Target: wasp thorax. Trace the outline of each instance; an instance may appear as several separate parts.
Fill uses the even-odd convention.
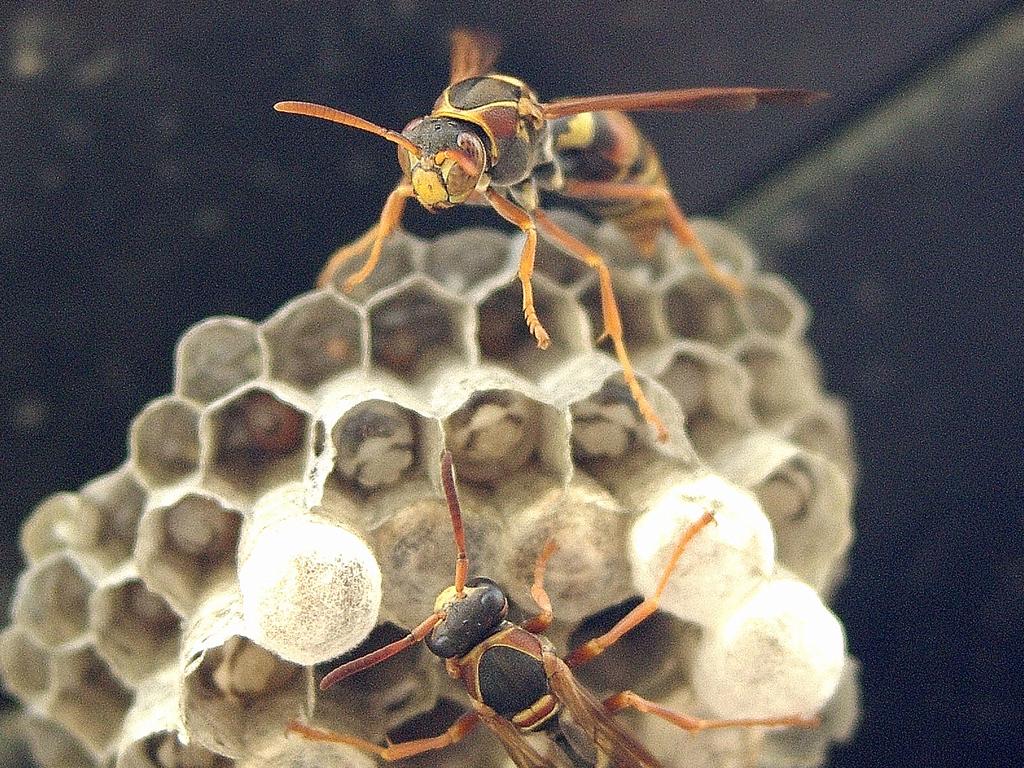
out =
[[[431,652],[443,658],[462,657],[495,631],[504,619],[508,609],[506,595],[497,584],[485,578],[475,578],[468,581],[461,599],[452,586],[440,593],[435,603],[435,610],[444,611],[444,617],[434,628],[424,642]]]
[[[471,124],[450,118],[427,117],[414,120],[404,129],[403,134],[421,149],[421,153],[415,157],[406,149],[399,147],[399,162],[411,182],[416,198],[428,211],[451,207],[465,201],[478,186],[486,169],[487,157],[483,142]]]

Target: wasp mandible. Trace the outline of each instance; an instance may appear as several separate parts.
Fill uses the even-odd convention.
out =
[[[447,449],[441,455],[441,476],[457,548],[454,583],[436,597],[434,612],[403,638],[339,666],[323,677],[319,687],[324,691],[341,680],[371,667],[423,640],[432,653],[444,659],[448,675],[464,684],[473,708],[440,735],[382,746],[350,735],[324,730],[293,721],[288,729],[312,740],[345,744],[390,761],[449,746],[463,738],[482,722],[496,735],[518,768],[580,768],[597,764],[627,768],[659,768],[661,763],[617,723],[612,714],[627,707],[652,714],[689,731],[729,727],[774,726],[816,727],[819,719],[797,716],[770,719],[704,720],[670,710],[627,690],[601,700],[577,681],[570,669],[596,657],[656,611],[671,573],[688,543],[715,519],[709,511],[683,531],[652,595],[641,602],[606,633],[592,639],[562,659],[542,633],[553,619],[552,605],[544,587],[545,566],[558,547],[553,539],[543,548],[536,562],[531,593],[541,612],[519,626],[507,620],[508,600],[498,584],[483,577],[469,578],[469,564],[451,454]],[[531,732],[545,732],[556,747],[541,753],[523,736]]]
[[[689,247],[711,277],[734,293],[743,291],[740,281],[720,269],[694,232],[675,200],[657,153],[624,111],[749,110],[760,104],[803,105],[823,98],[825,94],[806,90],[756,87],[698,88],[566,99],[544,103],[526,83],[512,76],[490,73],[501,46],[486,33],[460,29],[451,34],[450,80],[428,116],[414,119],[399,133],[337,109],[305,102],[285,101],[274,105],[276,110],[321,118],[372,133],[396,144],[403,177],[385,201],[379,223],[354,242],[336,252],[322,270],[317,284],[324,286],[348,259],[370,247],[365,265],[346,280],[342,288],[350,291],[373,273],[387,236],[399,225],[407,200],[413,196],[431,213],[465,203],[488,205],[527,235],[517,273],[522,285],[524,318],[539,347],[546,348],[551,340],[535,311],[531,283],[538,231],[598,273],[604,327],[602,337],[611,339],[628,387],[642,415],[656,429],[659,440],[667,440],[667,432],[639,385],[623,340],[623,330],[608,268],[600,254],[557,225],[539,206],[539,192],[545,189],[582,202],[596,214],[617,223],[644,252],[651,252],[658,231],[667,224],[682,245]]]

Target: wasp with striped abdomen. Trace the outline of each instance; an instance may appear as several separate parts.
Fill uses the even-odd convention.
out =
[[[356,737],[292,721],[288,729],[309,739],[348,745],[391,762],[457,743],[482,722],[496,735],[518,768],[660,768],[660,762],[613,718],[615,712],[629,707],[659,717],[689,731],[729,727],[776,726],[815,727],[819,719],[799,716],[766,719],[704,720],[679,713],[625,690],[602,700],[578,682],[570,669],[596,657],[656,611],[671,574],[688,543],[715,519],[710,511],[686,528],[674,548],[654,592],[608,630],[561,659],[543,633],[553,619],[552,605],[543,585],[546,565],[558,547],[552,538],[537,557],[531,594],[541,612],[521,625],[507,621],[508,601],[501,586],[486,578],[469,578],[469,562],[451,455],[446,449],[441,456],[441,476],[457,549],[454,584],[441,592],[435,601],[434,612],[403,638],[332,669],[320,682],[321,690],[380,663],[421,641],[436,655],[444,659],[449,676],[463,684],[473,707],[440,735],[382,746]],[[542,751],[524,737],[531,732],[549,736],[548,746]]]
[[[347,292],[370,276],[381,255],[384,240],[399,225],[407,199],[414,197],[430,212],[466,203],[487,205],[526,234],[518,272],[523,292],[523,311],[527,325],[542,349],[551,341],[535,311],[531,283],[538,231],[599,274],[604,336],[612,342],[626,382],[641,414],[657,431],[660,441],[668,437],[664,426],[646,398],[636,378],[623,339],[622,325],[608,269],[600,254],[553,222],[538,205],[541,190],[581,201],[596,214],[618,223],[643,251],[650,252],[659,229],[668,226],[683,246],[689,247],[712,278],[733,292],[742,292],[741,282],[720,269],[694,232],[673,197],[657,153],[624,112],[705,109],[748,110],[760,104],[808,104],[824,96],[808,90],[752,87],[698,88],[565,99],[543,103],[526,83],[514,77],[490,72],[500,49],[493,37],[460,29],[453,33],[449,84],[427,116],[413,120],[399,133],[337,109],[305,102],[285,101],[274,105],[278,111],[314,116],[373,133],[396,144],[403,176],[384,204],[379,223],[359,239],[336,252],[320,274],[319,285],[326,285],[344,262],[370,248],[366,263],[343,283]]]

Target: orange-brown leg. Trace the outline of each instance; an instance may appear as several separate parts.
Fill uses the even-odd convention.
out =
[[[480,721],[480,714],[471,711],[461,717],[443,733],[437,736],[381,746],[357,737],[312,727],[295,721],[289,722],[288,731],[296,733],[309,740],[343,744],[350,746],[367,753],[375,755],[387,761],[394,761],[414,756],[427,751],[439,749],[455,744],[471,732]]]
[[[597,271],[599,279],[604,330],[601,338],[607,337],[611,340],[622,369],[625,381],[642,415],[656,430],[659,442],[667,440],[668,431],[648,401],[636,377],[624,343],[622,324],[613,289],[610,272],[602,257],[598,253],[555,223],[542,210],[536,210],[533,215],[541,231],[569,254]]]
[[[534,305],[531,279],[533,271],[536,251],[537,233],[535,222],[528,212],[505,198],[493,190],[488,189],[483,195],[499,215],[522,230],[527,235],[521,256],[518,276],[521,282],[523,291],[523,311],[528,328],[537,341],[538,348],[545,349],[550,345],[550,338],[537,316]]]
[[[645,199],[664,206],[667,222],[681,244],[691,249],[702,266],[711,278],[737,296],[742,295],[744,291],[744,285],[739,279],[722,270],[693,230],[668,187],[655,187],[639,184],[567,180],[559,194],[580,199],[613,201]]]
[[[337,272],[349,259],[370,247],[375,240],[379,225],[375,224],[356,240],[343,246],[334,252],[322,269],[316,281],[317,287],[323,288],[331,282]]]
[[[817,727],[820,723],[820,719],[816,717],[790,716],[786,717],[757,719],[717,719],[711,720],[698,718],[680,713],[652,702],[629,690],[610,696],[602,702],[608,712],[613,713],[626,708],[633,708],[641,712],[652,714],[688,731],[695,732],[712,729],[739,727]]]
[[[389,195],[383,207],[379,223],[354,242],[340,249],[331,258],[320,274],[317,283],[321,287],[330,282],[337,271],[349,258],[365,249],[367,243],[373,241],[369,256],[361,269],[347,278],[343,285],[343,291],[349,292],[369,277],[375,268],[380,258],[384,242],[399,224],[408,198],[414,195],[412,186],[402,181]]]
[[[547,562],[556,550],[557,546],[555,541],[551,539],[546,544],[537,559],[534,572],[534,581],[531,587],[531,595],[540,609],[540,613],[521,625],[530,632],[539,633],[544,632],[550,624],[553,618],[552,606],[543,584]]]
[[[620,620],[607,632],[574,649],[564,660],[569,667],[577,666],[594,658],[616,642],[626,633],[638,625],[657,610],[661,596],[667,586],[671,573],[689,542],[705,527],[714,521],[712,513],[706,512],[685,530],[676,545],[661,576],[653,594],[645,599]]]

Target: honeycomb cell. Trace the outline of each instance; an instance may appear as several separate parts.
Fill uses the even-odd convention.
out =
[[[624,454],[638,442],[642,442],[645,424],[624,381],[609,379],[598,393],[572,406],[574,455],[579,459],[615,458]]]
[[[518,254],[512,251],[509,238],[499,230],[488,228],[467,228],[452,234],[439,236],[427,244],[424,257],[424,270],[436,283],[456,295],[478,297],[498,286],[513,280],[516,272]]]
[[[794,579],[782,577],[765,581],[729,607],[721,621],[706,631],[694,660],[691,682],[695,692],[720,718],[776,718],[817,713],[835,693],[845,662],[845,635],[837,618],[824,605],[811,587]]]
[[[715,466],[727,477],[752,491],[773,524],[777,545],[777,559],[784,566],[820,591],[828,591],[837,575],[839,567],[852,539],[851,502],[850,482],[833,464],[771,434],[754,433],[722,450],[714,459]]]
[[[517,282],[507,283],[488,296],[478,305],[477,340],[482,360],[509,367],[518,374],[534,382],[547,372],[590,347],[590,330],[585,317],[574,300],[566,291],[551,283],[541,274],[533,279],[534,302],[537,314],[551,340],[549,348],[540,350],[523,317],[521,285]]]
[[[125,718],[118,745],[117,768],[223,768],[231,762],[214,755],[198,745],[183,746],[178,736],[180,726],[179,703],[180,697],[179,666],[177,659],[138,682],[133,702]]]
[[[505,522],[497,572],[507,574],[503,582],[511,598],[528,610],[536,610],[530,591],[537,557],[550,539],[557,547],[546,567],[545,587],[561,621],[574,623],[606,607],[620,602],[633,593],[624,543],[630,518],[610,494],[582,472],[576,473],[568,484],[541,474],[520,472],[513,483],[506,484],[495,500]]]
[[[84,634],[88,620],[88,600],[94,585],[95,574],[90,574],[82,561],[68,553],[57,553],[46,558],[24,573],[19,581],[12,608],[15,623],[26,630],[43,646],[53,648],[74,640]]]
[[[319,292],[305,295],[287,304],[264,324],[263,331],[268,349],[270,376],[304,390],[311,390],[331,378],[358,367],[362,360],[362,321],[355,307],[335,293]]]
[[[626,274],[644,284],[650,285],[658,283],[668,274],[680,268],[680,255],[679,248],[674,239],[667,231],[660,233],[655,239],[653,252],[643,253],[631,238],[615,222],[601,222],[595,231],[591,244],[613,270]]]
[[[165,730],[147,737],[143,740],[133,743],[119,755],[115,768],[230,768],[236,764],[233,760],[216,754],[197,744],[182,744],[174,730]]]
[[[82,546],[80,551],[93,557],[111,568],[125,561],[131,555],[139,521],[147,500],[147,495],[143,487],[131,471],[123,469],[101,477],[82,488],[80,496],[99,511],[96,528],[92,530],[93,541]]]
[[[55,656],[53,664],[53,689],[47,712],[86,747],[97,761],[106,761],[112,754],[116,739],[131,702],[132,693],[115,678],[110,669],[91,646],[81,646]]]
[[[666,312],[657,294],[652,294],[649,289],[620,273],[613,273],[612,283],[621,319],[624,342],[634,360],[640,359],[654,348],[661,346],[672,340],[672,331],[666,321]],[[605,332],[605,323],[602,308],[603,304],[599,284],[594,282],[581,292],[579,299],[587,313],[591,327],[599,337]]]
[[[99,586],[90,598],[90,627],[95,638],[96,649],[121,679],[132,684],[171,662],[177,656],[179,618],[164,598],[148,589],[140,578],[133,574],[119,574]]]
[[[241,768],[374,768],[378,765],[374,758],[346,745],[305,740],[295,736],[287,736],[282,734],[278,740],[261,753],[231,764]]]
[[[50,686],[50,654],[36,643],[26,631],[17,627],[8,627],[0,636],[0,675],[3,679],[5,687],[25,702],[39,702]]]
[[[678,338],[705,342],[717,347],[725,347],[740,337],[744,330],[739,307],[736,298],[727,290],[702,272],[689,272],[671,284],[665,292],[663,302],[665,318],[671,333]]]
[[[629,548],[634,585],[643,596],[653,595],[682,539],[707,513],[714,513],[713,523],[698,530],[672,567],[660,599],[660,608],[688,621],[707,627],[715,627],[726,607],[775,572],[775,544],[771,523],[751,493],[715,475],[706,475],[694,478],[686,477],[664,488],[654,488],[640,506],[644,510],[632,525]]]
[[[786,281],[776,275],[765,274],[758,276],[745,285],[745,291],[740,306],[741,316],[748,331],[773,337],[789,339],[798,337],[804,333],[809,319],[809,310],[803,301]]]
[[[773,425],[787,418],[794,418],[813,406],[820,394],[820,374],[817,363],[805,347],[781,343],[765,338],[755,338],[747,341],[735,353],[736,359],[750,371],[752,381],[751,402],[756,414],[765,425]]]
[[[813,729],[791,729],[772,731],[767,734],[762,752],[762,764],[767,768],[798,768],[802,766],[818,766],[826,763],[830,747],[835,743],[845,743],[853,736],[858,722],[861,708],[859,690],[859,664],[853,657],[847,657],[836,693],[818,714],[822,725]]]
[[[560,419],[556,410],[513,389],[478,390],[455,411],[444,420],[445,444],[452,453],[460,478],[467,482],[488,483],[512,476],[530,462],[545,465],[541,444]],[[559,467],[548,467],[557,472]]]
[[[192,739],[214,752],[235,759],[262,751],[279,739],[289,720],[307,718],[312,682],[309,670],[282,660],[241,635],[244,623],[238,595],[230,588],[208,598],[189,622],[183,642],[182,692],[181,711],[183,724]]]
[[[612,372],[593,377],[590,381],[602,381],[600,388],[585,397],[575,397],[570,406],[572,435],[571,440],[572,455],[576,464],[589,470],[594,462],[617,459],[636,451],[647,452],[657,443],[657,450],[687,460],[693,459],[693,450],[685,434],[683,416],[676,402],[658,383],[638,373],[640,385],[652,406],[665,425],[670,439],[664,443],[658,443],[654,431],[640,413],[616,363],[608,358]]]
[[[807,454],[795,454],[752,488],[772,522],[776,533],[779,562],[801,578],[820,589],[828,586],[834,570],[849,546],[852,536],[849,514],[849,491],[847,483],[830,465]]]
[[[188,493],[175,500],[147,510],[141,522],[135,556],[137,568],[148,588],[165,598],[176,612],[183,614],[190,613],[204,592],[234,577],[237,544],[241,521],[241,513],[226,506],[216,498],[198,493]]]
[[[749,275],[757,265],[757,259],[748,241],[742,235],[719,222],[710,219],[696,218],[691,221],[692,229],[721,269],[741,279],[745,284],[750,282]],[[683,249],[683,253],[689,257],[690,261],[689,267],[703,272],[703,268],[688,249]]]
[[[843,473],[855,483],[857,477],[854,441],[846,408],[842,401],[826,397],[817,401],[811,409],[797,418],[783,430],[782,434],[792,442],[835,463],[842,469]]]
[[[264,368],[264,354],[257,326],[252,321],[231,317],[213,317],[194,326],[179,340],[175,355],[175,393],[203,404],[216,400],[246,383],[260,376]]]
[[[470,355],[464,330],[469,322],[469,306],[444,295],[427,281],[417,280],[399,291],[376,302],[369,309],[371,358],[374,363],[404,378],[414,378],[433,369],[446,367],[455,362],[469,361]]]
[[[97,533],[102,527],[102,518],[100,510],[77,494],[67,493],[57,493],[42,501],[33,511],[22,527],[20,535],[21,549],[29,563],[35,563],[55,552],[70,548],[79,551],[86,551],[94,547],[97,540]]]
[[[440,592],[453,583],[456,553],[450,517],[445,502],[425,479],[403,489],[402,497],[389,502],[391,514],[370,533],[372,548],[379,558],[382,580],[381,618],[402,627],[413,628],[433,611],[434,601]],[[468,553],[474,573],[486,574],[489,578],[502,579],[491,566],[497,562],[498,529],[500,518],[491,506],[483,502],[479,493],[463,483],[459,489]]]
[[[23,719],[23,727],[26,739],[33,756],[42,768],[79,768],[95,765],[93,758],[77,738],[60,725],[38,714],[28,714]]]
[[[709,346],[698,342],[683,341],[675,345],[670,363],[656,378],[677,401],[685,414],[687,435],[700,455],[710,455],[724,444],[737,438],[756,423],[748,401],[751,385],[748,373],[731,358]]]
[[[378,563],[363,538],[346,523],[351,511],[348,505],[335,507],[331,498],[312,508],[304,484],[292,483],[266,494],[255,504],[243,530],[238,549],[238,584],[245,620],[246,636],[286,660],[301,664],[314,664],[347,651],[366,637],[376,623],[381,599],[381,575]]]
[[[175,397],[166,397],[150,403],[133,421],[129,437],[130,455],[142,479],[151,486],[169,485],[184,480],[197,469],[199,457],[199,414],[191,404]]]
[[[418,444],[423,427],[418,414],[393,402],[379,399],[371,399],[360,403],[342,414],[330,427],[330,437],[334,450],[334,468],[330,476],[344,487],[363,492],[375,491],[398,483],[417,465]]]
[[[410,274],[420,271],[424,246],[422,240],[400,229],[394,232],[385,240],[379,263],[368,278],[345,295],[354,301],[364,303],[405,280]],[[341,292],[346,279],[360,269],[368,258],[370,249],[369,244],[364,251],[354,256],[337,270],[331,281],[331,286]]]
[[[209,475],[222,486],[242,499],[251,499],[274,486],[303,477],[306,468],[310,427],[308,413],[298,406],[279,397],[267,389],[255,388],[238,393],[220,404],[209,412],[207,429],[210,443]]]
[[[437,704],[440,685],[441,665],[423,644],[417,645],[355,676],[343,680],[327,691],[319,694],[313,720],[316,725],[353,734],[374,742],[381,742],[387,733],[409,719],[432,709]],[[314,677],[319,680],[336,666],[364,655],[405,636],[409,630],[387,622],[377,626],[360,645],[344,655],[316,667]]]

